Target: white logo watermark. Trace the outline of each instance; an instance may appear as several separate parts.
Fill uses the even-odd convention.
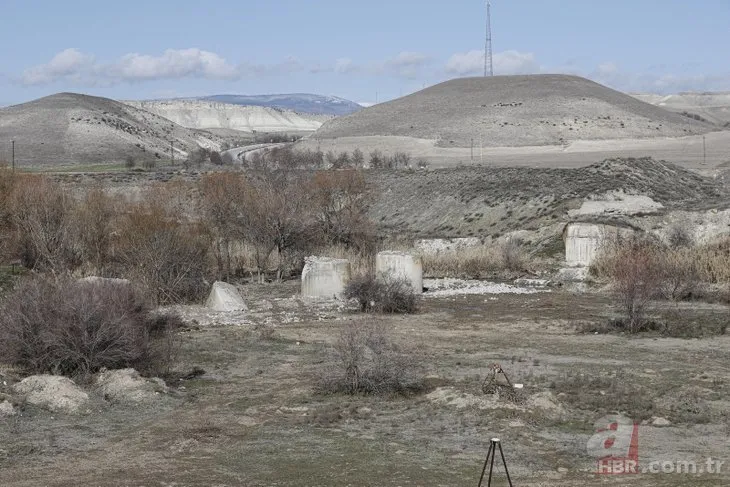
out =
[[[652,461],[639,465],[639,424],[625,416],[617,414],[602,417],[594,423],[595,433],[589,440],[587,444],[587,452],[597,459],[596,473],[613,475],[620,474],[717,474],[721,473],[726,462],[711,457],[699,462],[682,459],[678,460]]]

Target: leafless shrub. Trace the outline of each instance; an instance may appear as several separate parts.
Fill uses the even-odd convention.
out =
[[[668,237],[669,243],[672,248],[692,247],[693,243],[693,238],[691,234],[685,226],[677,225],[671,228]]]
[[[363,168],[365,161],[365,157],[362,151],[358,147],[353,151],[351,160],[353,168],[359,169]]]
[[[112,282],[48,281],[37,278],[24,281],[3,303],[0,310],[0,350],[3,361],[23,368],[32,373],[50,373],[74,376],[93,374],[103,367],[110,368],[134,367],[143,372],[155,373],[170,365],[172,341],[171,336],[180,321],[173,317],[151,317],[148,302],[129,284]]]
[[[398,313],[416,313],[418,306],[416,295],[411,285],[407,280],[386,275],[376,277],[372,273],[352,279],[344,291],[344,298],[357,300],[361,312]]]
[[[367,209],[371,199],[371,194],[361,171],[353,170],[335,171],[319,171],[312,179],[309,191],[311,195],[310,203],[313,207],[313,216],[319,233],[326,244],[341,244],[362,251],[372,250],[374,246],[375,234],[374,228],[367,215]]]
[[[121,225],[119,239],[116,243],[116,255],[122,267],[122,274],[139,283],[157,304],[175,303],[198,300],[203,294],[205,289],[206,256],[210,247],[210,239],[206,229],[198,225],[180,223],[157,202],[148,201],[134,206],[130,208]]]
[[[502,257],[504,268],[511,271],[519,271],[524,269],[525,262],[525,258],[522,241],[516,238],[510,238],[501,244]]]
[[[370,168],[375,169],[381,169],[385,167],[386,161],[385,157],[381,151],[377,150],[373,150],[369,155],[370,159],[369,160],[369,164]]]
[[[659,284],[663,274],[660,261],[658,260],[654,245],[648,242],[637,239],[626,244],[614,263],[613,274],[614,287],[617,300],[623,310],[626,320],[626,328],[628,332],[633,333],[640,331],[644,323],[647,307],[651,300],[657,297],[659,293]]]
[[[391,339],[384,325],[373,321],[351,322],[342,330],[330,352],[327,363],[320,372],[318,388],[321,393],[372,394],[407,394],[417,392],[423,389],[424,383],[419,373],[420,368],[415,362],[413,356],[401,350]]]
[[[662,251],[658,251],[656,258],[660,267],[661,277],[658,283],[661,296],[667,299],[677,301],[690,298],[698,294],[702,285],[700,275],[700,271],[696,259],[694,258],[692,249],[678,247],[680,248],[666,249]]]
[[[75,202],[60,186],[43,176],[25,175],[15,179],[9,199],[9,214],[18,236],[19,252],[25,267],[61,274],[74,269],[79,265],[78,249],[74,246],[73,223],[73,214]]]
[[[78,205],[74,216],[73,229],[74,237],[78,242],[80,248],[81,258],[91,266],[94,274],[103,275],[105,267],[109,262],[113,229],[113,220],[116,213],[115,203],[102,189],[93,189],[87,193],[85,197]]]

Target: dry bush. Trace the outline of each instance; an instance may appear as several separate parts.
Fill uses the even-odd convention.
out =
[[[148,302],[130,284],[119,282],[48,281],[37,278],[23,281],[16,290],[5,299],[0,309],[0,356],[9,364],[21,367],[32,373],[49,373],[73,376],[82,376],[97,372],[103,367],[110,368],[133,367],[143,372],[153,374],[168,366],[171,358],[172,334],[180,321],[173,317],[151,317]]]
[[[206,259],[210,245],[210,237],[205,228],[198,225],[180,223],[167,213],[161,205],[155,202],[144,202],[131,207],[122,222],[119,231],[120,237],[116,243],[116,256],[122,267],[121,273],[139,283],[157,304],[176,303],[199,300],[205,291]]]
[[[79,249],[75,246],[74,223],[73,215],[76,202],[57,184],[44,176],[22,175],[15,178],[8,203],[8,210],[12,224],[17,233],[18,251],[26,267],[59,274],[75,269],[80,263]]]
[[[73,235],[79,244],[82,259],[89,264],[94,274],[103,275],[110,260],[111,241],[113,230],[113,220],[117,212],[116,206],[112,198],[100,189],[93,189],[87,193],[84,199],[78,204],[73,219]]]
[[[519,241],[511,240],[506,242],[490,246],[484,246],[468,247],[435,253],[427,253],[422,256],[424,274],[433,277],[481,278],[503,273],[512,273],[533,266],[523,246]]]
[[[695,249],[683,247],[678,247],[670,249],[656,249],[656,258],[660,267],[661,276],[658,283],[661,296],[667,299],[677,301],[691,298],[701,292],[701,278]]]
[[[345,289],[343,294],[346,299],[356,299],[362,312],[396,313],[415,313],[418,308],[417,298],[413,288],[407,280],[386,275],[375,276],[371,273],[352,279]]]
[[[704,282],[725,284],[730,282],[730,237],[726,237],[715,242],[704,245],[694,248],[693,253],[696,259],[698,270],[701,278]]]
[[[335,344],[330,351],[327,363],[320,372],[318,383],[318,390],[323,393],[370,394],[407,394],[417,392],[425,388],[419,367],[415,362],[414,357],[400,349],[391,339],[387,330],[383,324],[372,321],[365,322],[349,322],[341,332]]]
[[[612,275],[616,298],[624,313],[626,321],[625,325],[627,332],[634,333],[640,331],[645,323],[645,315],[650,301],[660,295],[660,285],[663,277],[662,260],[656,246],[649,242],[635,239],[624,246],[618,253],[612,269]]]
[[[9,202],[14,182],[14,175],[5,165],[0,165],[0,255],[6,255],[10,246],[11,238],[11,216]]]
[[[690,247],[694,244],[692,236],[688,229],[684,226],[676,225],[670,229],[668,237],[669,243],[672,248]]]
[[[231,245],[235,240],[243,238],[243,224],[241,220],[245,210],[243,206],[245,195],[249,188],[249,185],[241,173],[229,172],[219,172],[205,175],[200,182],[200,190],[204,214],[214,233],[214,252],[218,269],[218,279],[228,279],[232,272],[232,264]]]
[[[367,215],[367,210],[372,198],[372,194],[361,171],[353,170],[321,171],[315,174],[312,180],[310,189],[313,212],[317,227],[326,243],[335,244],[340,244],[363,251],[373,250],[375,243],[375,231],[374,226]]]
[[[655,241],[645,240],[644,245],[647,251],[652,253],[652,260],[659,269],[656,276],[656,286],[659,291],[658,296],[673,300],[691,299],[704,295],[704,284],[723,284],[730,281],[730,239],[726,238],[714,243],[697,246],[686,246],[680,245],[664,246]],[[635,240],[619,239],[605,244],[598,256],[591,266],[591,273],[597,277],[614,278],[616,268],[624,258],[625,254],[637,245]]]
[[[524,250],[523,242],[519,239],[515,238],[510,238],[500,245],[502,256],[503,269],[511,271],[523,271],[526,264],[526,256]]]

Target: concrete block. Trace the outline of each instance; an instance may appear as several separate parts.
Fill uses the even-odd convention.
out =
[[[302,280],[301,293],[303,297],[321,297],[330,298],[339,297],[343,292],[350,280],[351,274],[350,264],[348,260],[323,257],[310,256],[305,259],[305,265],[302,272]]]
[[[100,284],[107,284],[130,285],[131,283],[128,279],[112,278],[107,278],[96,276],[89,276],[79,279],[78,281],[83,283]]]
[[[594,259],[595,259],[604,240],[604,233],[601,225],[581,223],[572,223],[567,226],[565,233],[566,262],[568,266],[575,267],[590,266]]]
[[[236,287],[228,283],[218,281],[213,284],[208,298],[206,302],[206,306],[216,311],[226,312],[237,311],[246,311],[247,307]]]
[[[421,258],[418,256],[404,252],[394,251],[384,251],[377,254],[376,259],[376,272],[378,275],[387,274],[395,278],[404,278],[410,283],[416,293],[421,294],[423,289],[422,265]]]

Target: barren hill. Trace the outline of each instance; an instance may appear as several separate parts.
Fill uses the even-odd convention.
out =
[[[730,92],[688,92],[668,95],[646,94],[632,94],[632,96],[640,100],[663,108],[672,111],[684,114],[686,116],[702,119],[724,127],[730,127]]]
[[[152,113],[132,107],[110,99],[71,93],[61,93],[22,104],[0,109],[0,140],[16,140],[16,163],[21,166],[34,166],[64,164],[95,164],[123,162],[128,155],[138,160],[169,157],[171,140],[174,147],[176,159],[186,157],[189,151],[199,146],[219,149],[222,139],[210,133],[188,129]]]
[[[302,114],[293,111],[261,106],[245,106],[227,103],[199,100],[180,100],[138,101],[124,101],[129,105],[152,112],[185,127],[199,129],[229,129],[247,132],[286,132],[315,131],[326,121],[333,117],[325,115]]]
[[[527,75],[454,79],[401,98],[365,109],[357,113],[328,122],[315,134],[318,139],[371,136],[397,136],[436,140],[441,147],[469,147],[473,143],[478,147],[481,141],[486,147],[531,146],[563,144],[577,140],[672,137],[708,132],[714,129],[713,125],[700,122],[689,124],[686,117],[640,101],[635,98],[580,77],[564,75]]]

